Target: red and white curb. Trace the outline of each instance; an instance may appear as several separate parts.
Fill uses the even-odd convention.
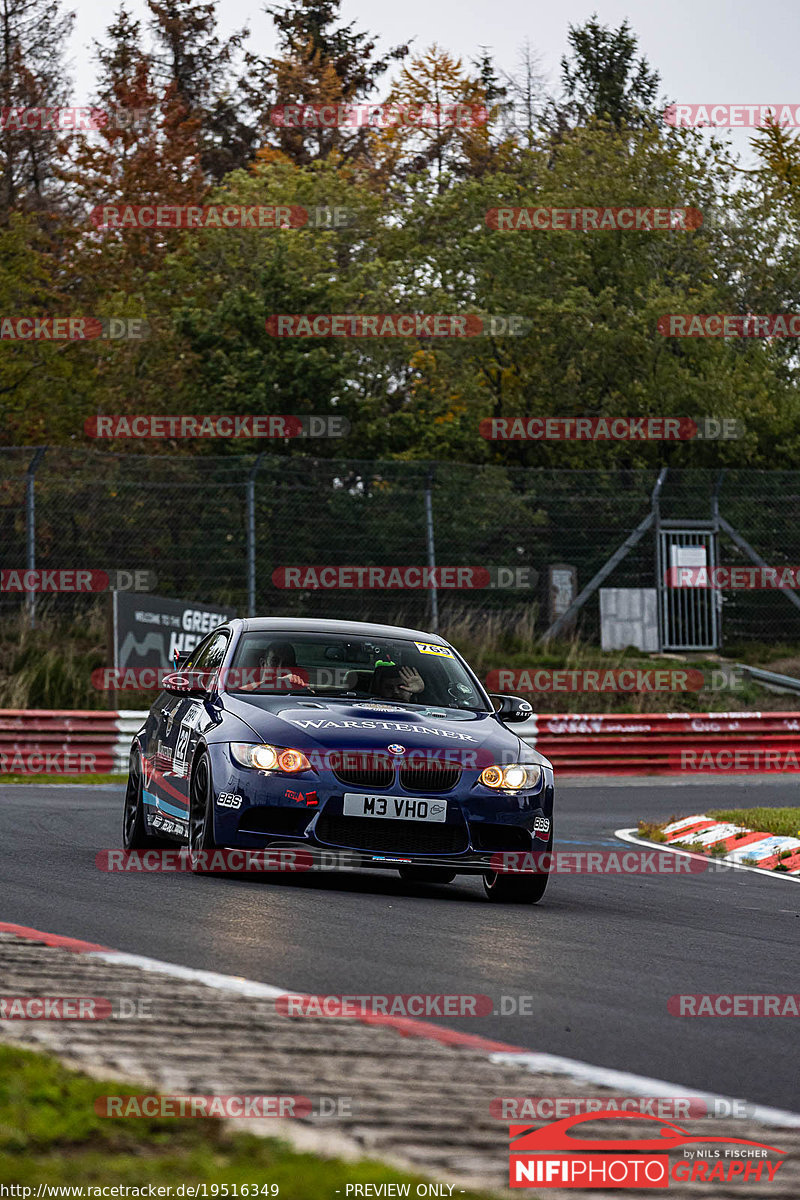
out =
[[[702,814],[687,817],[666,826],[663,831],[667,838],[667,842],[655,842],[639,836],[637,829],[620,829],[615,831],[615,836],[629,843],[651,847],[707,863],[711,861],[734,869],[748,871],[796,883],[800,882],[800,839],[755,831],[736,824],[721,822]],[[714,855],[713,859],[701,849],[724,846],[726,853]],[[675,842],[698,846],[698,854],[671,844]],[[789,857],[781,860],[780,855],[787,850],[792,851]],[[774,870],[779,862],[786,867],[785,871]],[[760,865],[746,860],[756,859]]]
[[[402,1035],[430,1039],[446,1045],[466,1047],[484,1053],[493,1064],[517,1067],[536,1073],[564,1076],[578,1084],[605,1087],[629,1094],[679,1099],[694,1099],[713,1103],[721,1099],[733,1105],[742,1103],[742,1098],[724,1097],[628,1072],[597,1066],[557,1055],[532,1051],[415,1019],[381,1014],[347,1014],[347,1018],[365,1024],[389,1026]],[[131,967],[189,981],[250,998],[275,999],[288,996],[311,1000],[311,996],[249,979],[188,967],[113,949],[78,939],[48,933],[12,923],[0,922],[0,932],[86,955],[100,961]],[[800,1128],[800,1114],[776,1108],[748,1103],[748,1115],[751,1120],[765,1125],[786,1128]]]

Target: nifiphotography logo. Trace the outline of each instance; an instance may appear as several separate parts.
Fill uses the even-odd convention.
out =
[[[537,1188],[669,1188],[671,1184],[727,1182],[749,1184],[771,1182],[782,1165],[786,1152],[762,1143],[730,1137],[711,1137],[691,1134],[683,1128],[643,1114],[607,1111],[572,1116],[539,1128],[523,1125],[510,1125],[510,1186]],[[604,1120],[653,1122],[653,1137],[622,1139],[570,1136],[572,1126]],[[669,1153],[679,1151],[684,1155],[670,1166]],[[781,1161],[769,1162],[768,1155],[781,1155]],[[684,1149],[694,1143],[698,1148]]]

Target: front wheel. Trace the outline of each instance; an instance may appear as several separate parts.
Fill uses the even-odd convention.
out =
[[[483,877],[483,884],[486,897],[491,901],[501,903],[534,904],[539,902],[544,896],[548,883],[552,853],[553,839],[551,832],[545,852],[547,856],[547,869],[536,873],[512,874],[497,872],[486,872]]]
[[[189,841],[190,861],[192,870],[198,873],[203,873],[202,859],[207,859],[210,853],[218,847],[214,839],[213,820],[213,793],[210,764],[207,753],[202,752],[192,772],[190,790],[189,831]]]

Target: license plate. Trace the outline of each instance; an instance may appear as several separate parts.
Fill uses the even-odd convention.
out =
[[[344,800],[343,814],[347,816],[368,817],[435,822],[445,822],[447,814],[447,801],[423,798],[368,795],[357,793],[345,793]]]

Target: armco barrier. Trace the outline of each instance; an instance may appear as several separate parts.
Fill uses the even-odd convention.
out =
[[[539,715],[524,724],[513,727],[523,739],[550,759],[559,773],[570,775],[618,774],[675,774],[688,775],[800,771],[800,712],[742,713],[571,714]]]
[[[558,773],[569,775],[769,773],[800,772],[800,712],[744,713],[574,714],[539,715],[522,724],[509,727],[552,761]],[[0,710],[0,774],[76,774],[126,771],[131,738],[146,716],[145,710],[111,711]]]
[[[147,714],[143,711],[0,710],[0,774],[82,774],[118,772],[127,770],[128,754],[132,737]]]

